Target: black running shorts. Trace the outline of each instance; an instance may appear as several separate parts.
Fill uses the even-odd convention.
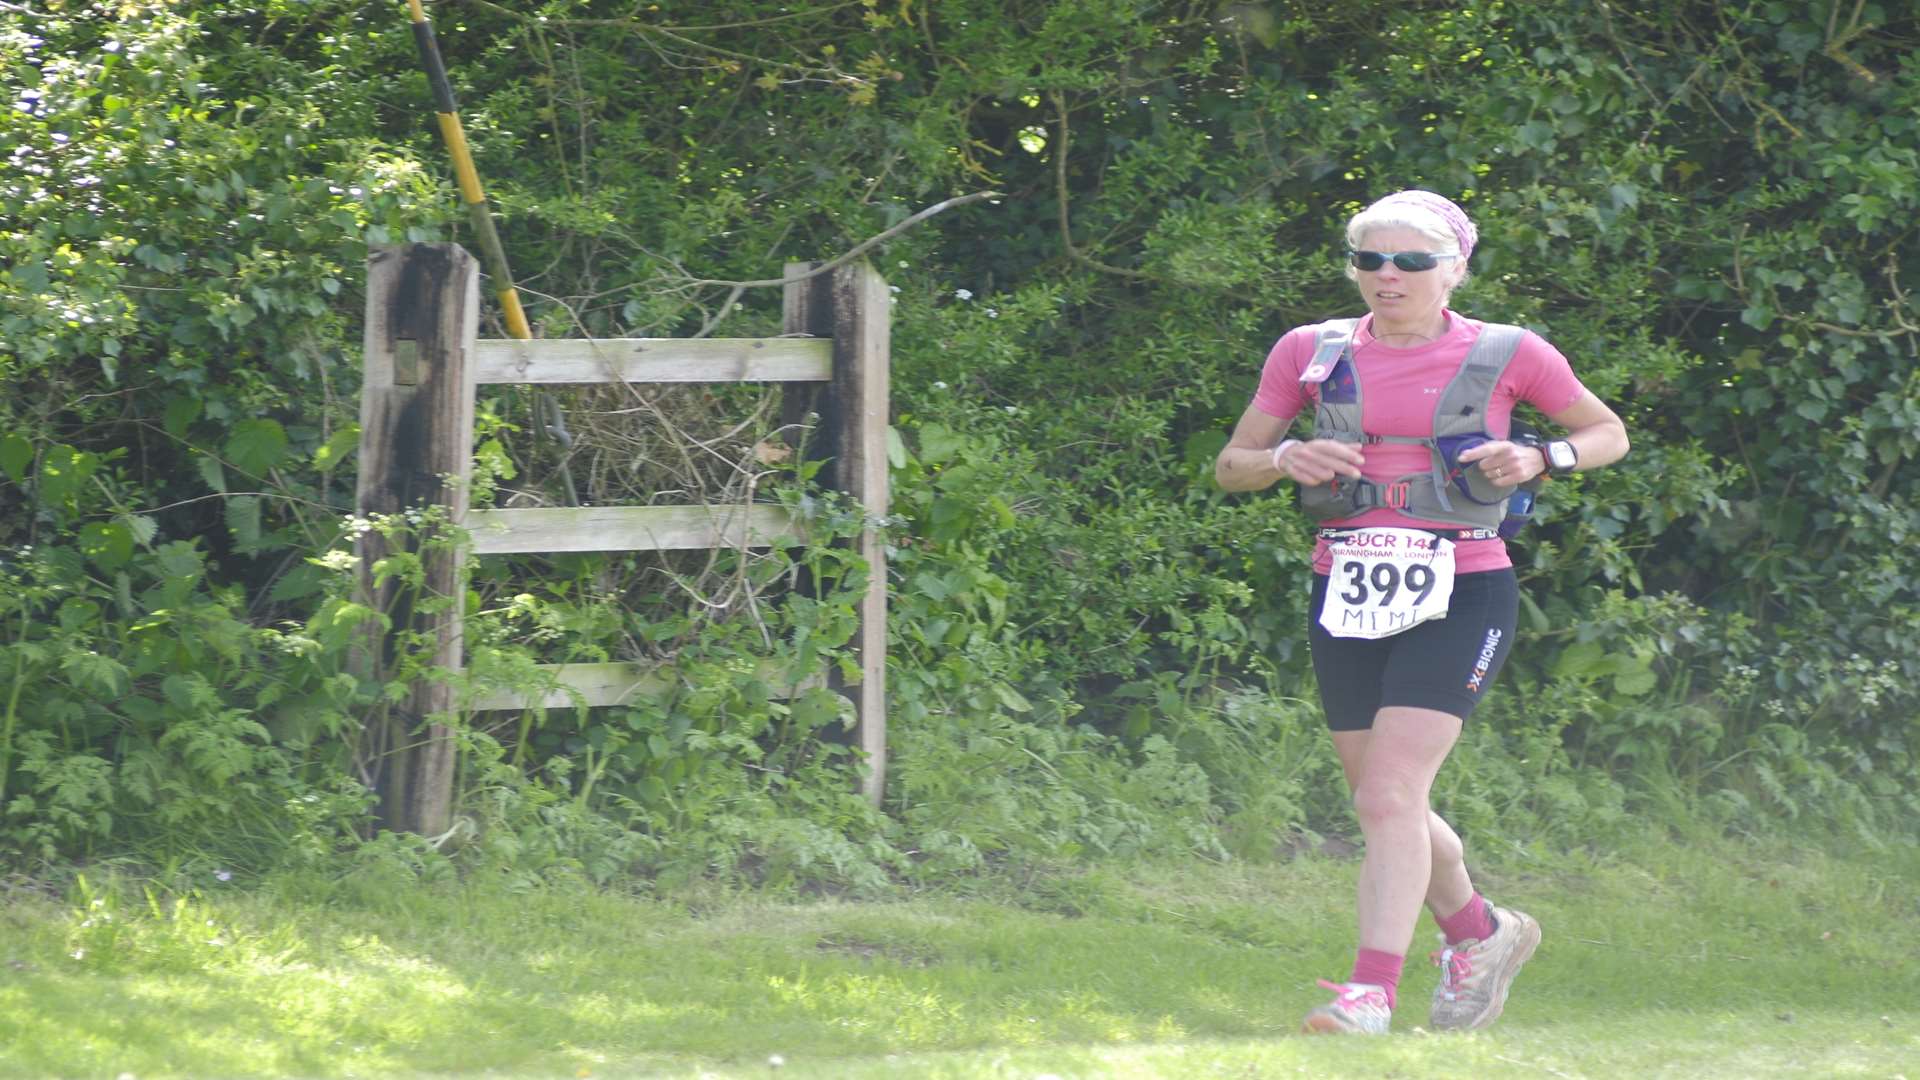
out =
[[[1436,710],[1465,718],[1473,712],[1513,647],[1519,594],[1515,574],[1511,568],[1457,575],[1447,615],[1386,638],[1370,640],[1334,637],[1318,623],[1328,587],[1328,576],[1316,574],[1308,616],[1311,656],[1328,725],[1333,731],[1371,729],[1376,712],[1382,707],[1412,707]]]

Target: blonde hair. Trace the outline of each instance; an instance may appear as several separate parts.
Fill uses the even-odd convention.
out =
[[[1402,228],[1418,232],[1433,245],[1433,252],[1441,254],[1461,254],[1460,243],[1454,232],[1439,215],[1423,208],[1405,205],[1376,205],[1359,212],[1346,225],[1346,239],[1349,247],[1358,249],[1361,245],[1363,236],[1372,231]]]
[[[1421,207],[1404,204],[1377,203],[1354,215],[1346,224],[1345,237],[1349,249],[1361,249],[1364,236],[1372,232],[1396,229],[1406,229],[1416,232],[1432,245],[1431,250],[1436,254],[1462,255],[1459,237],[1439,214]],[[1465,258],[1450,261],[1460,265],[1460,276],[1449,288],[1457,288],[1467,280],[1468,270]],[[1349,261],[1344,274],[1351,280],[1357,280],[1357,272]]]

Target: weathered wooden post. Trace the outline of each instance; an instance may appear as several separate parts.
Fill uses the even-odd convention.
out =
[[[890,293],[883,278],[863,261],[785,286],[783,331],[833,338],[832,380],[821,388],[788,387],[783,401],[783,423],[805,424],[809,411],[818,415],[817,425],[808,442],[808,455],[827,459],[818,476],[823,486],[848,492],[864,506],[869,519],[883,518],[889,511],[887,438],[889,415]],[[886,656],[887,574],[884,546],[878,530],[864,529],[857,546],[871,571],[860,607],[860,627],[855,639],[863,676],[857,691],[855,744],[864,752],[869,766],[862,792],[878,806],[884,790],[886,758]],[[783,276],[793,278],[820,264],[788,263]]]
[[[362,517],[436,505],[446,507],[450,522],[461,525],[468,507],[475,401],[474,379],[469,360],[478,329],[478,264],[456,244],[412,244],[375,249],[369,257],[357,512]],[[429,719],[454,709],[453,687],[432,679],[416,679],[407,697],[375,721],[370,732],[370,774],[379,798],[379,818],[387,829],[436,835],[450,825],[456,748],[449,727]],[[422,553],[426,579],[417,594],[391,580],[375,590],[371,572],[375,562],[389,553],[384,537],[369,531],[358,540],[361,581],[369,606],[392,615],[392,631],[374,652],[372,673],[384,682],[395,663],[396,635],[426,632],[433,644],[427,663],[452,671],[462,667],[462,586],[458,553],[444,546]]]

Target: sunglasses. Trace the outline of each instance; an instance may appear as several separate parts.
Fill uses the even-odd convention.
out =
[[[1450,260],[1460,258],[1458,254],[1445,254],[1426,252],[1381,252],[1365,250],[1351,250],[1347,253],[1352,266],[1363,271],[1379,271],[1390,258],[1397,268],[1405,272],[1421,272],[1434,269],[1441,260]]]

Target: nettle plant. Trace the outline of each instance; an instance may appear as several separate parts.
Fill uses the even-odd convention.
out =
[[[250,618],[244,589],[215,580],[200,542],[159,538],[149,519],[123,516],[110,529],[82,528],[75,538],[15,547],[0,557],[0,664],[8,680],[0,731],[0,848],[37,862],[93,854],[135,853],[159,865],[194,861],[257,866],[322,855],[348,838],[368,805],[368,793],[347,774],[345,750],[373,691],[346,670],[353,618],[346,582],[306,622],[260,625]]]

